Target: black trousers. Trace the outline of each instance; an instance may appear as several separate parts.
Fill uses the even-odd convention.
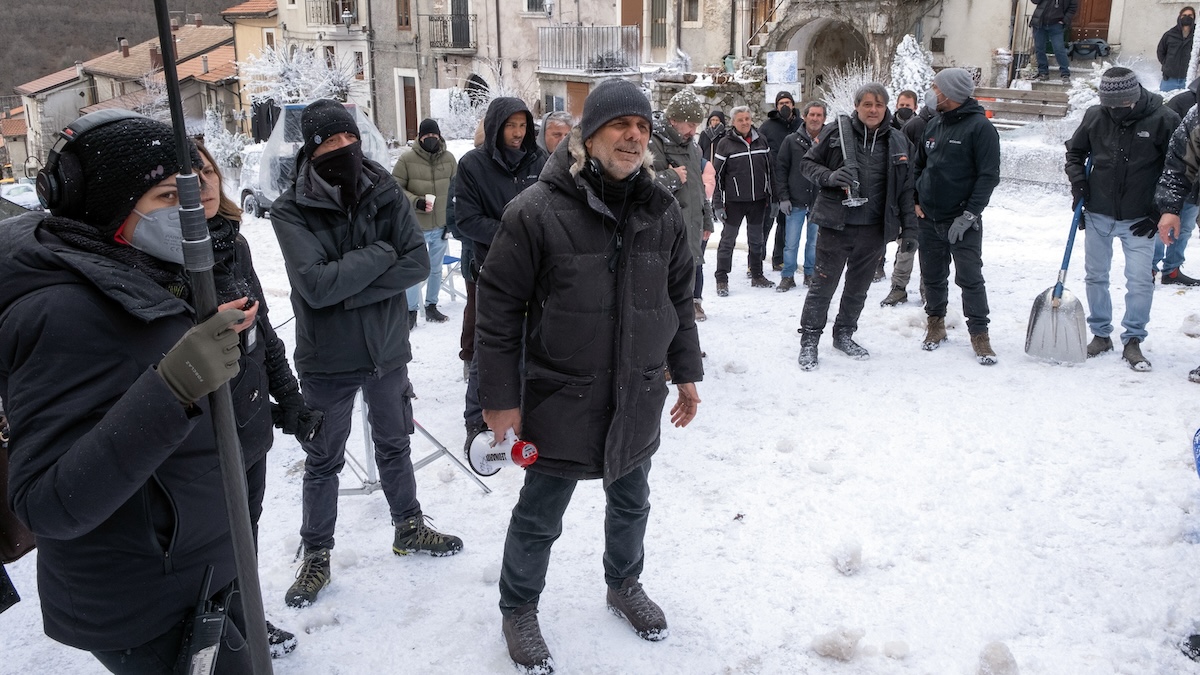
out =
[[[507,614],[523,606],[537,603],[544,588],[552,545],[562,533],[562,519],[578,481],[526,470],[525,482],[513,511],[505,543],[500,581],[500,610]],[[606,488],[605,549],[602,560],[606,584],[616,589],[625,578],[638,577],[643,569],[644,553],[643,544],[650,510],[648,476],[652,461],[648,460]]]
[[[972,335],[987,332],[989,321],[989,309],[984,278],[982,272],[982,223],[979,229],[968,229],[961,240],[951,245],[946,235],[953,220],[935,221],[920,219],[918,234],[920,257],[921,278],[926,290],[926,315],[944,317],[948,306],[948,284],[950,264],[952,260],[955,268],[955,282],[961,290],[963,309],[968,331]]]
[[[718,246],[717,266],[715,277],[717,281],[727,281],[728,275],[732,268],[732,257],[735,244],[742,221],[747,220],[747,236],[749,248],[748,265],[752,273],[761,275],[764,252],[764,244],[762,223],[769,204],[765,199],[753,202],[725,202],[726,219]]]
[[[847,225],[841,230],[822,228],[817,239],[813,281],[806,297],[801,317],[801,327],[804,332],[821,334],[826,324],[829,305],[845,269],[846,277],[839,309],[833,328],[835,333],[854,332],[872,282],[878,259],[885,244],[882,224],[876,225]]]

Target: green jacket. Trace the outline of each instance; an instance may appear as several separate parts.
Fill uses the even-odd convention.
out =
[[[418,144],[402,154],[393,169],[392,174],[414,208],[418,225],[423,232],[443,228],[446,224],[446,212],[450,182],[457,171],[457,159],[446,150],[445,140],[440,140],[438,152],[431,154]],[[436,198],[433,212],[416,209],[416,199],[423,199],[426,194],[434,194]]]
[[[690,251],[696,264],[703,264],[703,232],[712,232],[714,228],[711,205],[707,200],[702,178],[702,159],[699,147],[693,141],[684,141],[676,130],[665,120],[655,123],[648,150],[653,154],[653,167],[656,182],[675,197],[681,209]],[[684,183],[671,167],[685,166],[688,179]]]

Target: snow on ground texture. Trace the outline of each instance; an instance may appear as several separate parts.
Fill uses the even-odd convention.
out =
[[[822,342],[819,369],[804,374],[796,364],[803,287],[786,294],[752,288],[740,272],[745,248],[739,248],[728,299],[711,292],[716,246],[708,249],[708,321],[699,327],[707,357],[700,415],[686,430],[665,426],[651,476],[653,492],[643,583],[668,616],[672,636],[662,643],[646,643],[605,609],[601,563],[603,495],[598,481],[579,485],[554,553],[541,606],[540,625],[563,674],[977,674],[985,648],[996,641],[1009,648],[1023,675],[1188,673],[1195,667],[1173,646],[1200,618],[1195,571],[1200,563],[1200,488],[1189,449],[1200,391],[1185,375],[1200,362],[1200,344],[1181,331],[1195,331],[1198,290],[1157,287],[1146,351],[1155,371],[1135,374],[1112,354],[1073,368],[1029,360],[1021,350],[1033,298],[1053,283],[1070,219],[1068,196],[1002,185],[983,217],[992,338],[1000,364],[983,368],[972,358],[956,290],[951,290],[950,340],[932,354],[920,350],[924,312],[913,302],[892,310],[878,306],[889,284],[873,284],[856,339],[872,352],[869,362],[851,361]],[[274,666],[279,675],[345,673],[512,673],[500,629],[497,583],[505,529],[523,477],[511,468],[485,480],[494,491],[486,496],[444,458],[417,472],[420,501],[438,528],[463,536],[465,551],[452,558],[395,557],[386,503],[380,493],[342,498],[331,584],[312,608],[292,611],[281,602],[295,570],[303,453],[292,438],[279,435],[272,453],[261,533],[261,574],[268,618],[298,634],[299,648]],[[416,419],[456,453],[463,442],[461,365],[457,358],[462,302],[442,298],[448,324],[421,323],[412,336]],[[0,617],[0,673],[102,673],[90,656],[42,636],[32,554],[9,568],[25,600]],[[249,219],[245,226],[276,324],[291,316],[287,282],[271,227],[266,220]],[[812,646],[841,627],[865,632],[849,664],[819,656]],[[855,575],[842,575],[831,559],[849,548],[862,552]],[[1082,250],[1078,250],[1066,286],[1083,298]],[[1124,302],[1120,254],[1112,271],[1118,317]],[[433,450],[415,435],[414,458]],[[361,436],[351,436],[351,453],[362,455]],[[279,330],[291,346],[294,323]]]

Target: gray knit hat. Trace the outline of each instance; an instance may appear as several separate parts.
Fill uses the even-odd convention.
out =
[[[652,123],[652,111],[648,100],[639,86],[629,81],[620,79],[610,79],[602,82],[593,89],[584,102],[584,109],[580,126],[583,139],[588,139],[599,129],[613,119],[630,115],[640,116]]]
[[[1127,107],[1137,102],[1141,95],[1141,87],[1135,73],[1126,67],[1112,67],[1104,72],[1099,83],[1099,98],[1101,105],[1108,107]]]
[[[964,68],[948,68],[938,72],[933,79],[933,83],[945,98],[958,103],[963,103],[974,94],[975,82],[971,73]]]
[[[682,122],[702,123],[705,118],[705,108],[691,88],[684,88],[672,96],[665,110],[667,119]]]

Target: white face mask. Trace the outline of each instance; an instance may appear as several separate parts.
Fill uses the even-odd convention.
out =
[[[938,95],[932,88],[925,93],[924,104],[927,109],[932,112],[936,112],[938,101]]]
[[[179,207],[162,207],[145,214],[135,209],[140,218],[134,230],[132,238],[128,241],[129,245],[160,260],[180,264],[184,263]]]

